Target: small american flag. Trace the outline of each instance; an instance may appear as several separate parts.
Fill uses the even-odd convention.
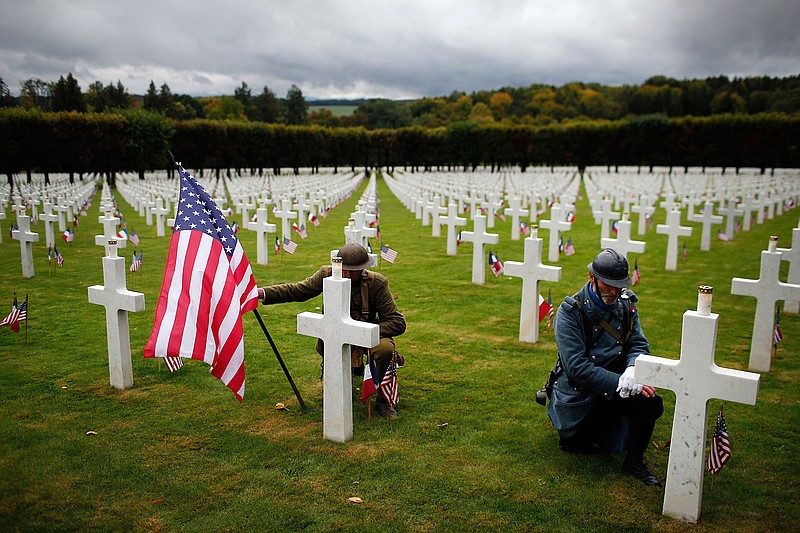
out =
[[[19,331],[19,322],[23,320],[27,320],[27,308],[28,300],[27,295],[25,300],[22,304],[18,304],[16,296],[14,296],[11,311],[7,317],[0,321],[0,326],[8,325],[11,330],[17,332]]]
[[[720,229],[719,231],[718,229],[717,237],[718,239],[724,242],[729,242],[730,240],[728,236]]]
[[[379,390],[389,406],[399,403],[398,383],[394,355],[389,366],[382,379]]]
[[[299,234],[302,239],[306,239],[308,236],[305,224],[302,224],[297,230]]]
[[[283,246],[285,251],[290,254],[294,254],[296,250],[298,245],[294,242],[288,238],[284,237],[283,242]]]
[[[773,344],[776,345],[783,340],[783,336],[780,327],[780,308],[776,307],[775,326]]]
[[[712,475],[716,475],[725,465],[731,457],[731,452],[727,426],[723,414],[722,406],[721,404],[718,414],[717,420],[712,438],[708,460],[708,470]]]
[[[174,372],[178,370],[184,366],[183,358],[179,357],[164,357],[165,362],[170,372]]]
[[[685,262],[687,257],[687,249],[685,241],[683,242],[682,255],[682,262]]]
[[[554,308],[552,304],[551,292],[552,291],[548,290],[548,296],[547,303],[549,307],[549,311],[547,313],[548,320],[547,323],[547,328],[552,330],[554,316],[555,312]]]
[[[134,246],[138,246],[139,242],[139,237],[133,229],[131,229],[128,239]]]
[[[64,261],[62,254],[58,251],[56,246],[54,246],[54,256],[56,260],[56,262],[59,267],[63,267]]]
[[[141,252],[137,255],[135,249],[134,251],[131,264],[129,271],[133,272],[137,272],[141,266],[142,262],[142,256],[143,252]]]
[[[382,259],[387,261],[393,264],[397,257],[398,252],[392,249],[385,245],[381,245],[380,254]]]
[[[566,245],[564,247],[564,252],[565,256],[570,256],[575,254],[575,249],[572,241],[570,237],[567,241]]]
[[[640,274],[638,266],[638,260],[639,259],[635,260],[634,270],[632,276],[632,286],[636,284],[639,280],[640,278]]]

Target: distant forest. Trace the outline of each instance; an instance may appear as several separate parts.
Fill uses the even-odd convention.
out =
[[[284,97],[279,97],[266,86],[255,95],[244,81],[229,95],[199,98],[183,94],[173,94],[166,82],[157,88],[152,80],[146,95],[133,95],[120,83],[104,85],[97,80],[83,91],[71,73],[49,82],[33,78],[21,83],[18,97],[12,96],[6,82],[0,77],[0,107],[18,107],[48,111],[76,111],[80,113],[113,113],[133,109],[150,111],[178,121],[196,119],[224,120],[329,127],[362,127],[368,129],[395,129],[416,126],[431,128],[449,127],[455,124],[544,126],[592,121],[611,121],[649,115],[659,115],[670,118],[773,113],[797,116],[800,112],[800,76],[730,78],[723,76],[686,80],[657,76],[649,78],[641,85],[608,86],[595,83],[574,82],[558,86],[539,84],[518,88],[511,87],[467,93],[455,91],[449,95],[399,101],[384,99],[335,100],[313,101],[314,106],[358,105],[351,115],[337,116],[325,107],[309,113],[309,103],[297,86],[293,85]]]

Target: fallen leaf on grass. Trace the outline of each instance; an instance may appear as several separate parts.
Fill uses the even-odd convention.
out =
[[[152,501],[151,504],[155,505],[157,504],[161,504],[165,502],[161,499],[156,499]]]
[[[357,497],[351,497],[347,500],[351,503],[358,504],[362,504],[363,502],[363,500],[361,498]]]
[[[97,435],[97,432],[93,431],[88,431],[87,430],[86,435],[90,436]]]
[[[286,405],[282,403],[278,403],[275,405],[275,409],[278,410],[289,410],[289,408],[285,406]]]
[[[437,428],[438,427],[443,429],[448,427],[448,423],[444,422],[446,423],[436,424]]]

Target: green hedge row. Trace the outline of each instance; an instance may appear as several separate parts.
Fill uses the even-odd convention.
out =
[[[238,169],[245,168],[272,169],[329,166],[354,168],[364,166],[435,168],[516,165],[638,165],[647,166],[800,167],[800,117],[777,114],[674,118],[644,116],[622,121],[591,121],[543,127],[498,124],[482,125],[463,123],[436,129],[413,127],[395,129],[331,128],[201,120],[176,122],[157,114],[138,111],[108,114],[49,113],[13,108],[0,111],[0,172],[10,174],[23,171],[56,172],[93,172],[140,171],[169,167],[170,154],[194,168]]]

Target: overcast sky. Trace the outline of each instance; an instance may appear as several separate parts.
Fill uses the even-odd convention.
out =
[[[21,82],[32,77],[51,82],[71,72],[85,92],[89,84],[99,80],[105,85],[121,81],[131,94],[144,94],[152,79],[158,88],[165,82],[173,93],[200,96],[230,94],[245,81],[255,96],[266,86],[282,98],[293,83],[309,98],[351,98],[360,97],[413,98],[544,83],[558,86],[571,81],[597,82],[608,85],[640,84],[649,77],[660,74],[680,79],[713,76],[800,75],[800,0],[347,0],[183,0],[0,0],[0,76],[16,96]]]

